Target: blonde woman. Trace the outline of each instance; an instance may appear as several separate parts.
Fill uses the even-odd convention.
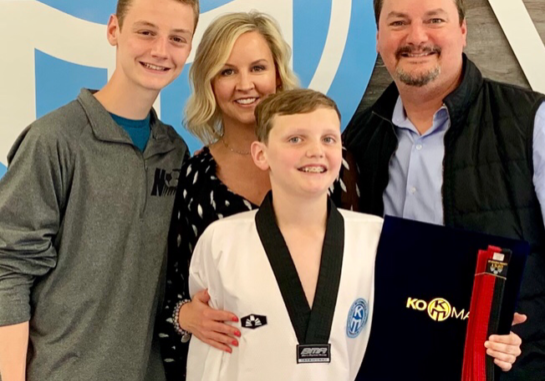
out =
[[[238,346],[239,330],[224,322],[237,321],[238,317],[227,311],[219,311],[209,308],[207,292],[199,292],[190,301],[187,282],[189,263],[196,242],[207,226],[218,219],[242,212],[258,208],[270,188],[269,175],[255,166],[250,154],[250,144],[256,140],[254,109],[267,95],[297,87],[297,78],[289,66],[291,50],[281,35],[277,23],[267,15],[256,12],[227,14],[215,20],[204,33],[189,75],[194,90],[186,106],[186,128],[206,145],[197,155],[186,161],[181,171],[169,237],[169,259],[164,321],[161,331],[163,355],[168,379],[178,381],[184,379],[189,336],[194,335],[207,344],[230,353],[232,346]],[[338,186],[338,202],[348,194],[342,191]],[[356,171],[345,171],[343,178],[352,174],[355,180]]]
[[[190,73],[193,91],[186,108],[186,128],[200,139],[205,145],[201,152],[186,162],[181,171],[169,240],[169,261],[165,316],[168,321],[162,330],[163,353],[168,379],[184,380],[187,346],[184,342],[190,333],[214,347],[230,352],[240,332],[224,322],[238,319],[227,311],[216,311],[208,307],[206,293],[200,293],[190,302],[187,283],[188,266],[195,243],[207,226],[219,218],[257,208],[270,188],[269,175],[255,166],[250,155],[250,145],[256,139],[254,109],[264,97],[275,92],[296,87],[298,82],[289,65],[292,50],[282,37],[275,21],[265,14],[253,12],[227,14],[215,20],[206,30],[197,51]]]

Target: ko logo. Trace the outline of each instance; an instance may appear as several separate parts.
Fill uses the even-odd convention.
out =
[[[347,320],[347,336],[351,338],[356,338],[360,334],[367,322],[369,310],[367,302],[362,298],[358,298],[352,305],[349,312]]]
[[[451,311],[451,306],[449,302],[444,299],[440,298],[436,298],[431,301],[428,305],[428,313],[431,318],[435,321],[440,321],[438,322],[444,321],[450,317]]]
[[[82,87],[101,89],[115,68],[115,50],[106,42],[105,25],[110,14],[115,11],[116,0],[83,0],[73,1],[53,0],[29,1],[0,1],[0,34],[12,36],[3,42],[4,50],[10,53],[0,61],[0,81],[3,93],[0,114],[0,177],[5,173],[6,157],[11,146],[22,130],[34,120],[74,99]],[[209,23],[218,16],[228,12],[258,10],[269,14],[277,20],[285,38],[293,48],[293,68],[298,75],[302,86],[325,92],[339,104],[344,127],[356,109],[369,81],[376,60],[375,45],[376,29],[371,1],[350,0],[201,0],[201,16],[194,40],[194,51]],[[194,57],[193,53],[179,79],[163,90],[154,106],[163,121],[174,126],[187,142],[192,151],[201,147],[200,143],[182,128],[183,107],[190,92],[187,73]]]
[[[469,317],[469,312],[466,312],[465,309],[458,309],[452,305],[446,300],[442,298],[435,298],[428,303],[425,300],[409,297],[406,304],[406,308],[423,312],[426,311],[431,319],[437,322],[443,322],[449,318],[453,318],[461,320],[467,320]]]

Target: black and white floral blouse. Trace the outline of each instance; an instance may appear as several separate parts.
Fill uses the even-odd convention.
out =
[[[182,343],[172,324],[172,315],[174,307],[180,300],[189,299],[188,281],[189,265],[192,253],[197,241],[208,225],[217,220],[242,212],[259,208],[241,196],[231,191],[216,175],[217,165],[208,148],[204,147],[202,151],[185,162],[181,170],[168,240],[168,256],[167,281],[163,313],[161,314],[158,328],[163,359],[168,381],[184,381],[185,377],[188,343]],[[344,158],[340,176],[330,190],[330,194],[337,206],[357,210],[359,195],[356,181],[357,173],[355,161],[347,156],[347,151],[343,150]]]

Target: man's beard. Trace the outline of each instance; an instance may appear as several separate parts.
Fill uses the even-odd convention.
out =
[[[399,68],[396,71],[397,78],[402,82],[408,86],[423,87],[437,78],[441,72],[440,66],[436,66],[436,67],[426,72],[422,73],[414,74],[408,73]]]
[[[396,75],[399,80],[408,86],[423,87],[437,78],[441,72],[441,67],[438,65],[433,68],[423,73],[414,74],[405,72],[400,68],[396,68]],[[441,52],[441,48],[437,46],[428,46],[416,48],[412,46],[401,46],[396,52],[397,61],[401,60],[404,54],[421,53],[433,53],[440,57]]]

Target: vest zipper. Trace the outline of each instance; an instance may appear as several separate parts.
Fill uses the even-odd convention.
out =
[[[449,108],[444,104],[447,112],[448,118],[448,123],[447,130],[444,135],[443,142],[444,154],[442,162],[442,169],[441,200],[441,205],[443,213],[442,224],[444,226],[446,226],[446,214],[444,198],[445,180],[445,162],[447,154],[447,141],[446,141],[449,131],[451,131],[450,126],[451,128],[451,120]]]
[[[391,154],[390,153],[390,157],[388,161],[388,179],[385,186],[382,190],[381,200],[382,210],[382,215],[384,216],[385,214],[383,197],[389,182],[389,167],[392,160],[399,146],[399,140],[397,139],[397,135],[395,131],[395,127],[392,121],[378,114],[374,111],[371,112],[376,116],[389,124],[396,139],[396,144],[395,148]]]

